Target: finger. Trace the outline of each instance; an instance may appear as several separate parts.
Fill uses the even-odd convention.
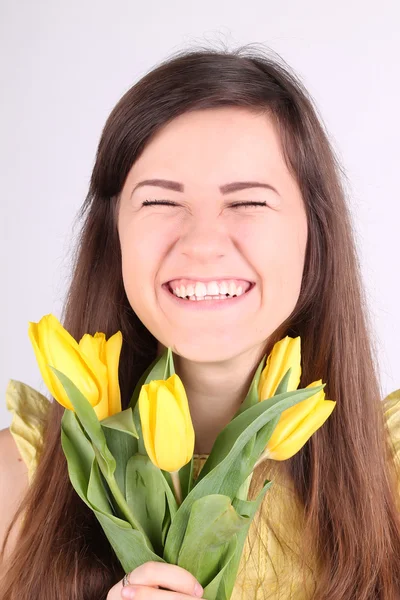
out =
[[[131,599],[138,600],[187,600],[194,599],[198,600],[199,596],[195,596],[186,594],[178,593],[174,591],[163,590],[152,587],[140,585],[133,586],[125,586],[121,594],[123,598],[127,600]]]
[[[193,596],[202,597],[203,591],[202,587],[193,575],[185,569],[179,566],[155,561],[149,561],[135,569],[132,573],[128,575],[128,579],[131,585],[137,584],[141,585],[150,586],[158,585],[173,591]]]

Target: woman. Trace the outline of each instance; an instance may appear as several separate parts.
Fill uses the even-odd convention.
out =
[[[321,378],[326,384],[326,397],[337,401],[336,409],[324,425],[294,457],[284,462],[267,461],[258,466],[250,491],[253,498],[266,478],[275,480],[249,532],[232,600],[252,598],[340,600],[395,599],[400,593],[400,527],[395,457],[388,432],[396,442],[400,438],[398,400],[390,397],[382,407],[376,364],[377,356],[372,343],[350,218],[340,180],[340,169],[307,91],[284,64],[259,52],[238,50],[234,52],[207,50],[180,53],[151,71],[125,94],[113,110],[102,133],[89,191],[81,213],[84,221],[62,323],[77,340],[86,333],[122,331],[124,340],[120,365],[121,394],[125,408],[138,379],[150,363],[169,345],[173,350],[176,371],[186,387],[196,436],[196,462],[199,469],[220,430],[228,423],[243,400],[261,357],[286,335],[302,338],[302,377],[299,388]],[[37,469],[14,520],[12,547],[5,556],[0,589],[4,600],[115,600],[126,597],[161,600],[195,597],[195,579],[178,566],[147,563],[127,576],[132,585],[122,588],[123,573],[97,521],[70,486],[60,440],[60,420],[64,409],[54,402],[42,422],[44,438]],[[14,446],[7,431],[3,435],[3,489],[8,489]],[[237,299],[196,300],[193,294],[242,295]],[[204,288],[204,280],[213,280],[225,287]]]

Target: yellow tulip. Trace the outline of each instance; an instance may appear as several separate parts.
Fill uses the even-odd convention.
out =
[[[276,343],[267,359],[266,364],[261,374],[258,387],[258,395],[260,400],[271,398],[274,394],[280,382],[290,367],[292,368],[288,384],[287,391],[293,391],[297,389],[300,382],[301,374],[301,340],[300,336],[293,338],[286,336],[285,338]]]
[[[154,380],[142,386],[138,399],[143,439],[148,456],[155,465],[161,469],[171,473],[177,471],[191,460],[194,450],[195,437],[185,389],[181,380],[177,374],[174,374],[166,380]]]
[[[43,379],[52,396],[63,406],[68,409],[73,410],[73,406],[57,376],[49,367],[54,367],[67,376],[72,381],[93,407],[99,420],[121,411],[121,400],[118,376],[118,368],[122,342],[122,333],[118,331],[106,341],[104,333],[95,332],[94,336],[86,334],[82,337],[79,343],[65,330],[53,314],[43,316],[39,323],[29,322],[28,332]]]
[[[327,419],[334,409],[336,402],[329,400],[325,400],[325,392],[322,390],[309,398],[283,411],[264,452],[258,462],[265,458],[276,460],[286,460],[298,452],[311,436]],[[259,400],[264,401],[273,397],[280,382],[290,367],[292,368],[287,387],[287,392],[297,390],[301,376],[301,337],[293,338],[287,336],[275,344],[271,353],[267,359],[266,365],[261,374],[258,388]],[[309,384],[307,388],[322,385],[322,379]]]
[[[269,440],[264,455],[265,458],[269,458],[273,460],[285,460],[291,457],[300,450],[317,429],[319,429],[328,418],[334,409],[336,402],[329,400],[325,400],[325,393],[323,389],[314,395],[282,412],[280,419]],[[308,385],[307,388],[315,387],[322,384],[322,379]]]

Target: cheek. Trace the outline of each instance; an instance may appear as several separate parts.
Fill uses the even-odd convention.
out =
[[[135,302],[139,300],[144,295],[146,291],[149,292],[157,279],[157,270],[159,267],[162,254],[163,241],[160,237],[144,228],[134,227],[133,226],[121,232],[120,239],[122,262],[122,274],[124,285],[128,298],[132,302],[136,298]]]
[[[307,218],[303,217],[291,220],[287,218],[272,220],[265,229],[253,237],[251,243],[251,254],[258,268],[262,282],[263,294],[267,304],[273,303],[275,305],[280,302],[284,304],[286,310],[296,304],[300,291],[304,267],[305,254],[307,239]]]

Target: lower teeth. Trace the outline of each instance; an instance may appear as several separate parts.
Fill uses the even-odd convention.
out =
[[[192,301],[214,300],[226,300],[235,297],[237,297],[237,295],[233,295],[235,296],[212,296],[198,297],[194,296],[186,297],[183,298],[179,296],[176,296],[180,298],[180,299]]]

